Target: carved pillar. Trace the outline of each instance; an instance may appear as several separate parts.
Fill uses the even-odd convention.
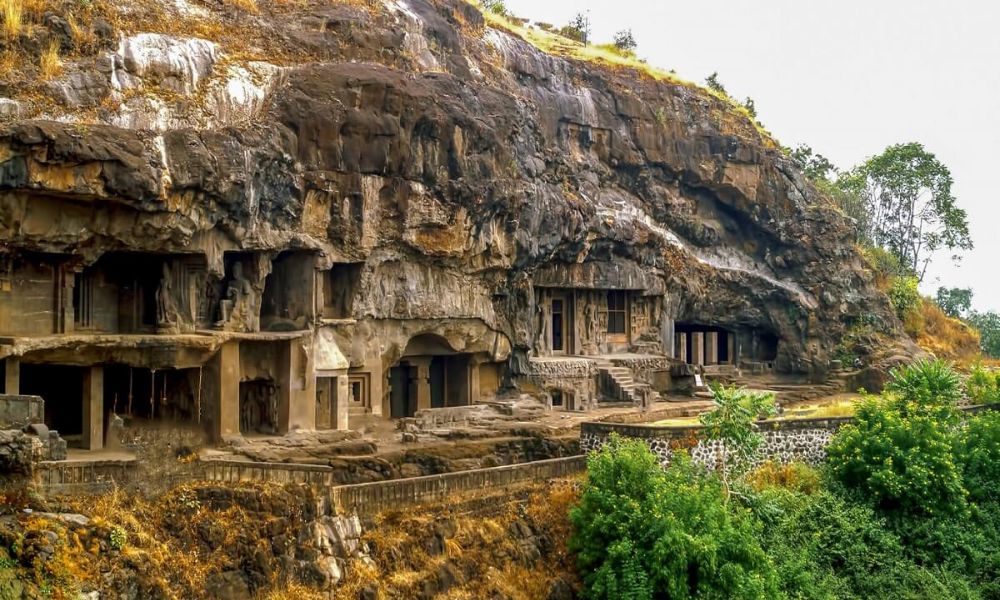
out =
[[[302,337],[284,342],[279,342],[282,346],[279,356],[277,379],[278,389],[278,420],[277,427],[278,433],[283,434],[299,429],[311,430],[315,428],[316,419],[315,400],[315,374],[310,356],[305,351]]]
[[[705,359],[704,364],[709,365],[714,365],[718,364],[718,332],[705,332]]]
[[[207,366],[208,374],[212,379],[208,388],[212,396],[209,404],[212,408],[211,420],[212,424],[211,437],[216,441],[221,441],[228,437],[240,435],[239,392],[240,370],[240,356],[239,341],[230,341],[223,344],[220,349]]]
[[[735,336],[733,333],[727,333],[727,355],[729,364],[736,365],[738,364],[736,357]]]
[[[683,362],[688,363],[687,348],[687,333],[683,332],[680,332],[675,335],[676,342],[675,347],[676,349],[673,356]]]
[[[20,361],[18,357],[9,356],[4,360],[5,370],[5,382],[4,393],[14,395],[20,394],[19,382],[20,380]]]
[[[103,448],[103,366],[91,366],[84,372],[82,396],[83,406],[83,448],[87,450],[98,450]]]
[[[704,365],[704,332],[691,332],[691,352],[690,363],[696,365]]]
[[[411,380],[411,393],[415,393],[416,399],[415,405],[417,410],[426,409],[431,408],[430,369],[431,357],[422,357],[412,358],[407,358],[407,360],[412,366],[410,373]]]
[[[331,392],[333,396],[333,404],[331,418],[331,428],[339,430],[349,430],[349,380],[348,375],[344,374],[336,377]]]
[[[480,401],[481,388],[480,387],[480,369],[481,359],[473,356],[468,359],[468,385],[469,389],[468,404],[474,404]]]

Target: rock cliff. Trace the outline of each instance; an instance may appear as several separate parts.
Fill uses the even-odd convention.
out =
[[[488,26],[477,8],[456,0],[395,0],[322,4],[277,2],[251,6],[179,1],[124,10],[97,2],[76,18],[55,6],[17,39],[3,42],[26,60],[22,78],[9,72],[0,86],[0,114],[7,123],[0,134],[0,233],[8,250],[80,256],[85,263],[113,250],[205,254],[210,272],[222,274],[224,251],[314,249],[323,263],[362,263],[352,316],[360,320],[443,320],[477,331],[496,356],[510,355],[514,372],[523,369],[533,341],[532,285],[639,289],[664,298],[662,308],[673,320],[752,328],[780,338],[775,365],[781,371],[823,374],[844,331],[858,322],[871,323],[905,354],[911,349],[852,243],[848,222],[807,181],[775,143],[729,103],[693,85],[632,70],[546,54],[514,34]],[[63,73],[41,79],[31,57],[56,43],[62,50]],[[342,350],[380,333],[374,325],[339,334]]]

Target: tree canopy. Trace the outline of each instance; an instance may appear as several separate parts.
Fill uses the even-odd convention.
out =
[[[837,187],[858,200],[863,210],[856,217],[862,240],[871,245],[881,247],[897,256],[902,264],[922,280],[931,259],[938,250],[944,249],[954,252],[953,259],[958,259],[957,251],[971,249],[973,245],[969,232],[966,212],[958,206],[951,190],[953,182],[950,170],[918,142],[889,146],[883,153],[873,157],[838,178]]]

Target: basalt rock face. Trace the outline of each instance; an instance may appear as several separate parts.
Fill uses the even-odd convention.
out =
[[[665,297],[664,308],[674,320],[756,328],[780,337],[778,369],[821,374],[845,328],[862,319],[899,341],[899,354],[911,351],[883,295],[877,292],[851,241],[849,223],[823,200],[784,154],[725,102],[696,88],[545,54],[511,34],[488,28],[476,8],[457,1],[408,0],[377,5],[288,8],[243,18],[265,26],[274,40],[310,59],[280,65],[220,59],[228,50],[209,43],[127,37],[117,48],[73,64],[58,83],[64,112],[11,121],[0,136],[0,232],[8,248],[77,255],[93,260],[107,251],[204,252],[213,271],[221,272],[224,250],[315,249],[326,263],[364,263],[352,316],[360,320],[447,320],[496,333],[515,359],[523,358],[533,344],[531,286],[535,284],[637,289]],[[154,84],[172,91],[164,100],[135,93]],[[82,106],[102,107],[81,117]]]

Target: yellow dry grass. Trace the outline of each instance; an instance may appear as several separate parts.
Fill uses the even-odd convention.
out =
[[[59,52],[59,43],[53,39],[49,44],[42,52],[39,58],[39,76],[41,80],[46,81],[52,80],[62,74],[63,70],[63,64]]]
[[[21,32],[24,25],[24,7],[23,0],[0,0],[0,12],[3,18],[3,32],[5,37],[10,38],[16,38]]]
[[[228,4],[235,7],[240,10],[254,14],[259,14],[260,10],[256,0],[229,0]]]
[[[913,337],[920,347],[942,359],[953,361],[960,366],[965,367],[982,360],[979,332],[960,320],[948,317],[933,300],[924,299],[919,310],[907,318],[905,328]]]

